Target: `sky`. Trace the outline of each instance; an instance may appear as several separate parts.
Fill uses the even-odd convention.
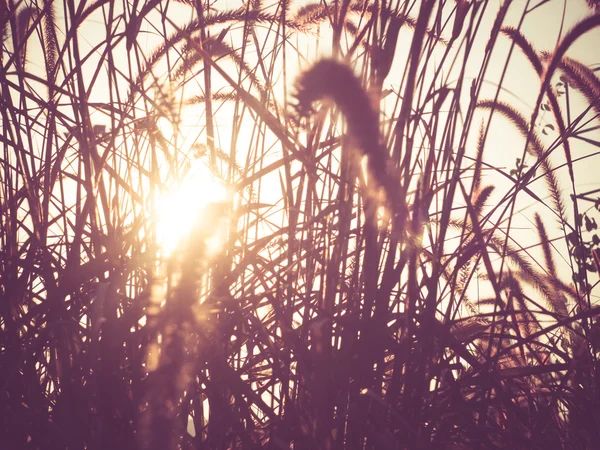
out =
[[[585,0],[519,0],[513,1],[504,24],[517,26],[526,8],[531,12],[525,14],[521,30],[531,41],[536,49],[552,51],[563,35],[576,23],[591,13]],[[538,94],[539,79],[525,58],[517,49],[513,49],[500,98],[516,106],[526,117],[530,117]],[[491,164],[511,170],[516,158],[521,156],[523,147],[507,143],[518,142],[519,136],[504,119],[495,117],[486,146],[486,157]],[[569,51],[568,55],[592,67],[600,67],[600,29],[596,29],[577,41]],[[510,50],[510,41],[502,36],[497,42],[491,66],[487,73],[482,98],[494,98],[499,77]],[[384,87],[397,88],[410,42],[413,32],[405,27],[400,33],[397,49],[399,54]],[[593,159],[575,163],[578,191],[600,188]],[[315,34],[306,42],[294,41],[299,45],[303,56],[312,59],[330,55],[326,25],[321,25],[319,47],[314,46]],[[104,30],[102,15],[98,14],[87,21],[80,29],[80,42],[87,43],[90,50],[102,37]],[[159,34],[161,24],[153,20],[143,25],[139,38],[142,44],[149,52],[161,42]],[[532,200],[523,195],[519,204],[520,213],[515,227],[532,231]],[[231,114],[224,109],[221,118],[226,118],[217,124],[218,146],[226,150],[230,145]],[[502,3],[500,0],[490,0],[482,29],[490,29],[496,12]],[[193,16],[190,6],[173,3],[174,15],[182,24]],[[581,158],[594,149],[575,140],[571,140],[574,158]],[[214,4],[220,9],[235,8],[241,5],[241,0],[219,0]],[[191,129],[202,125],[202,113],[185,116]],[[107,96],[99,88],[91,91],[90,101],[103,101]],[[481,53],[486,45],[486,33],[481,33],[475,45]],[[560,149],[551,156],[556,166],[564,163],[564,157]],[[32,70],[41,70],[41,64],[36,59],[34,50],[29,64]],[[467,68],[467,78],[477,76],[480,67],[475,64]],[[583,110],[586,102],[578,101],[576,94],[572,113]],[[560,180],[568,186],[567,171],[564,167],[559,172]],[[588,133],[587,137],[600,141],[600,129]],[[511,187],[509,183],[498,190],[497,194],[500,198]],[[294,78],[292,70],[287,82],[288,92],[292,89]],[[546,143],[550,145],[557,134],[550,132],[546,136]],[[86,65],[91,75],[95,69],[92,58]],[[98,114],[94,118],[99,124],[108,119]],[[271,158],[278,158],[281,154],[276,150],[271,153]],[[100,71],[98,85],[106,75],[104,71]],[[308,2],[302,0],[292,3],[296,7]],[[273,201],[277,200],[277,190],[271,190]],[[560,230],[554,230],[554,237],[559,236]],[[538,180],[537,185],[543,190],[543,183]],[[291,65],[297,64],[291,59],[287,62]],[[274,5],[275,0],[263,4]],[[57,17],[65,16],[58,11]],[[541,127],[546,119],[542,116]],[[234,47],[239,44],[232,40]],[[128,57],[124,52],[123,61]],[[417,11],[418,4],[412,9]],[[124,83],[123,89],[128,90]]]

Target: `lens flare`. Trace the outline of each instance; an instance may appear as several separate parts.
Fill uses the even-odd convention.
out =
[[[176,249],[193,236],[198,239],[198,234],[193,231],[202,230],[201,238],[203,238],[208,251],[213,252],[217,251],[223,243],[222,234],[218,231],[224,227],[214,225],[215,223],[220,225],[225,218],[215,212],[219,209],[210,207],[227,201],[227,190],[225,186],[214,174],[202,159],[193,160],[191,167],[181,181],[160,195],[156,201],[157,227],[157,240],[163,256],[170,257]]]

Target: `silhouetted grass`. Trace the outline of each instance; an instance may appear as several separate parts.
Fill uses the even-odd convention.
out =
[[[598,35],[597,2],[587,0],[589,15],[544,48],[508,19],[515,9],[527,21],[554,2],[420,1],[245,2],[227,11],[221,2],[129,2],[1,2],[0,175],[0,443],[10,449],[383,449],[594,448],[600,440],[598,271],[600,267],[599,189],[579,181],[598,162],[600,83],[595,69],[569,54],[575,44]],[[188,224],[191,231],[170,256],[160,246],[158,199],[202,161],[229,189],[229,198],[208,205]],[[523,102],[511,96],[524,74],[537,78]],[[182,209],[194,209],[193,199],[215,195],[201,184]],[[223,243],[216,252],[209,241],[220,230]],[[514,67],[523,56],[528,66]]]

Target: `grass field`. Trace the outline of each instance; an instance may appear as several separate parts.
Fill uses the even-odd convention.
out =
[[[600,445],[600,241],[597,224],[600,219],[600,47],[600,7],[597,1],[356,0],[304,1],[95,1],[9,0],[0,2],[3,43],[0,52],[0,440],[7,449],[373,449],[592,449]]]

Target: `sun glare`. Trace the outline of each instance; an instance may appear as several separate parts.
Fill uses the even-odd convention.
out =
[[[168,257],[189,238],[192,231],[202,229],[204,242],[210,252],[217,251],[222,244],[222,234],[218,231],[224,227],[214,226],[225,218],[217,217],[211,205],[221,204],[227,200],[227,190],[223,183],[217,178],[203,160],[199,159],[193,161],[189,170],[180,182],[173,186],[158,197],[156,205],[157,219],[157,240],[164,257]]]

